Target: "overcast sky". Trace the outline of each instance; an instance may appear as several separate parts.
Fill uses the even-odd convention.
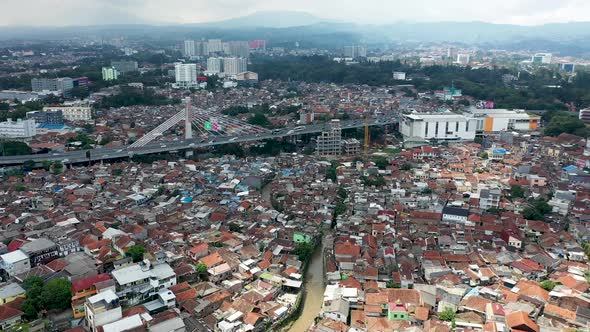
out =
[[[590,0],[288,0],[86,0],[0,0],[0,25],[31,25],[42,26],[87,25],[117,23],[195,23],[221,20],[250,14],[258,11],[277,10],[304,11],[322,18],[363,23],[390,23],[401,21],[480,21],[529,25],[557,22],[580,21],[590,21]]]

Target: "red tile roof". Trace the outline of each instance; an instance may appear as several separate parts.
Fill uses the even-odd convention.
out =
[[[75,293],[79,292],[83,290],[91,288],[95,283],[106,281],[111,279],[109,275],[107,274],[99,274],[97,275],[78,280],[73,282],[72,285],[72,292]]]

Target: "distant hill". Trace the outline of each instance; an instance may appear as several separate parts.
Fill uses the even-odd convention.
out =
[[[311,25],[326,21],[306,12],[292,11],[263,11],[244,16],[221,21],[196,24],[194,25],[201,26],[223,28],[229,29],[242,28],[253,28],[257,27],[262,28],[285,28]]]

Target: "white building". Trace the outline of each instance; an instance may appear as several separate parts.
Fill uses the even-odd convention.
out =
[[[196,55],[195,42],[194,40],[184,40],[184,47],[183,52],[185,57],[191,57]]]
[[[550,64],[552,59],[552,54],[550,53],[537,53],[533,55],[531,60],[533,64]]]
[[[112,271],[112,276],[116,283],[117,295],[128,304],[135,304],[156,294],[161,288],[168,288],[176,284],[176,276],[171,267],[166,263],[149,266],[143,266],[139,264],[128,265]]]
[[[475,121],[462,115],[449,112],[444,113],[430,114],[415,114],[404,115],[401,120],[400,130],[405,140],[410,140],[414,139],[421,140],[473,140],[476,134]]]
[[[528,114],[525,110],[490,109],[470,109],[465,115],[476,120],[476,130],[479,132],[489,133],[493,132],[512,131],[512,130],[525,131],[536,130],[540,123],[540,117]]]
[[[36,135],[36,125],[34,120],[22,120],[12,121],[12,119],[8,119],[8,120],[4,122],[0,122],[0,137],[9,138],[30,138]]]
[[[456,62],[461,65],[465,65],[469,64],[470,60],[470,55],[468,54],[458,54],[457,56],[457,60]]]
[[[363,58],[367,56],[367,51],[366,47],[358,45],[355,45],[351,46],[345,46],[344,49],[344,57],[347,58],[355,59],[359,58]]]
[[[393,79],[396,80],[406,80],[406,73],[404,72],[393,72]]]
[[[325,130],[317,137],[316,146],[316,154],[320,156],[338,156],[342,154],[342,136],[341,131],[340,120],[336,119],[332,119],[330,123],[329,128]]]
[[[27,272],[31,269],[29,258],[25,253],[20,250],[15,250],[15,251],[0,255],[0,268],[6,271],[9,277],[12,277],[19,274]]]
[[[207,72],[212,74],[216,74],[221,73],[222,69],[222,60],[221,58],[213,57],[209,57],[207,61]]]
[[[86,325],[91,332],[95,332],[99,330],[98,328],[104,325],[120,320],[122,317],[122,311],[118,296],[113,291],[109,289],[88,298],[85,304],[85,315]]]
[[[66,106],[61,105],[57,106],[47,106],[43,107],[43,111],[54,111],[61,110],[63,115],[64,119],[68,121],[88,121],[92,120],[92,108],[89,106]]]
[[[196,64],[191,64],[175,63],[175,87],[187,88],[190,87],[195,87],[198,85],[197,74],[197,69]]]
[[[247,71],[247,61],[245,58],[231,57],[226,57],[228,58],[223,58],[223,73],[227,75],[234,76],[240,73]]]

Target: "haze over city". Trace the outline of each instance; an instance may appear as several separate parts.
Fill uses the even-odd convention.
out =
[[[475,0],[461,0],[449,1],[427,0],[407,1],[393,0],[389,1],[373,0],[362,1],[346,0],[311,0],[289,1],[259,0],[170,0],[166,1],[154,0],[131,0],[127,1],[109,0],[3,0],[1,4],[0,25],[42,26],[93,25],[135,23],[164,24],[178,24],[201,23],[219,21],[265,11],[295,11],[308,13],[318,18],[364,24],[383,24],[401,21],[419,22],[432,21],[478,21],[524,25],[534,25],[560,22],[589,21],[590,2],[583,0],[501,0],[497,1]]]

